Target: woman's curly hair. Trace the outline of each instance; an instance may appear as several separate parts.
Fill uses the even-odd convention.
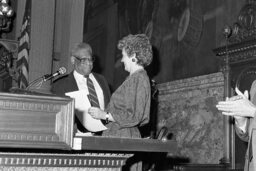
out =
[[[130,57],[135,54],[138,61],[137,63],[142,66],[144,67],[149,65],[151,62],[153,57],[152,52],[152,47],[149,39],[145,34],[141,34],[133,35],[130,34],[119,41],[118,45],[118,49],[122,50],[123,49],[124,49],[129,57]]]

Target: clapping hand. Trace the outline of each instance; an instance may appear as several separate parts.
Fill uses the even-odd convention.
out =
[[[248,93],[247,89],[244,93],[244,95],[236,86],[235,90],[237,94],[237,96],[234,96],[230,98],[227,98],[226,101],[221,101],[215,106],[219,109],[218,110],[222,111],[223,116],[224,115],[233,116],[237,119],[239,119],[247,117],[254,117],[255,111],[256,113],[256,108],[254,104],[252,104],[250,100],[248,98]]]

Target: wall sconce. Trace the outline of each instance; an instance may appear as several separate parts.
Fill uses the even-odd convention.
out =
[[[11,6],[8,5],[9,1],[10,0],[0,0],[0,31],[8,31],[10,27],[11,23],[11,17],[13,16],[14,12],[14,11]]]

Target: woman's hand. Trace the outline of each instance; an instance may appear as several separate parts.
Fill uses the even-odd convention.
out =
[[[105,120],[106,116],[106,112],[100,109],[101,108],[94,107],[92,107],[88,109],[88,114],[89,114],[95,119],[101,119]]]

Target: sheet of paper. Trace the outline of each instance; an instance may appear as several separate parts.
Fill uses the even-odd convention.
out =
[[[107,129],[108,128],[104,126],[101,121],[93,118],[88,114],[88,110],[91,106],[87,95],[89,94],[87,90],[78,90],[80,91],[69,92],[65,94],[70,97],[75,99],[75,113],[78,118],[88,131],[95,132],[102,131]]]
[[[73,140],[73,147],[71,147],[75,150],[81,150],[82,148],[82,138],[80,137],[74,137]]]

